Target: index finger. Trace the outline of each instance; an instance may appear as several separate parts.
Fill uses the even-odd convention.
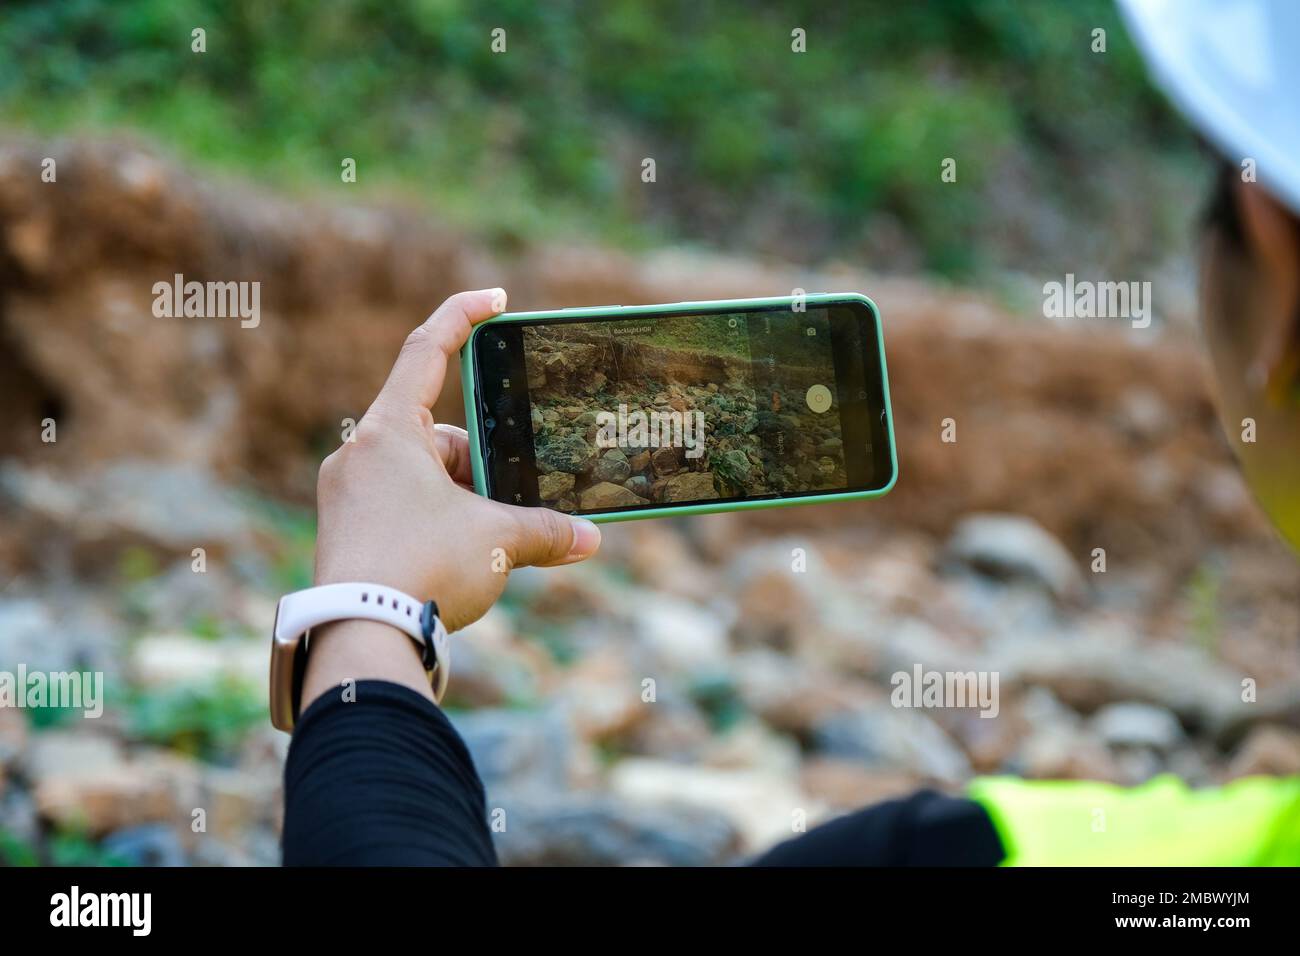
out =
[[[409,334],[375,403],[393,407],[431,407],[438,397],[444,381],[448,361],[467,341],[473,325],[504,312],[507,294],[500,288],[456,293],[444,301],[424,323]]]

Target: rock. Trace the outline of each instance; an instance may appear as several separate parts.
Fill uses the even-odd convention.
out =
[[[580,506],[584,511],[609,509],[635,505],[646,504],[646,500],[620,485],[607,481],[603,481],[583,490],[580,494]]]
[[[627,480],[631,473],[630,467],[626,457],[619,449],[611,449],[598,459],[592,467],[591,472],[591,479],[595,482],[607,482],[619,484]]]
[[[545,424],[545,418],[540,408],[534,406],[531,411],[531,422],[534,432],[540,432],[543,428]],[[535,387],[530,380],[530,387]]]
[[[1144,387],[1130,387],[1120,395],[1115,420],[1116,425],[1131,436],[1144,441],[1155,441],[1169,430],[1172,420],[1169,410],[1158,392]]]
[[[47,595],[0,600],[0,663],[12,671],[20,661],[31,672],[66,671],[92,669],[113,670],[112,663],[107,656],[122,627],[90,594],[80,591],[66,593],[59,588]]]
[[[32,736],[30,744],[21,761],[25,776],[35,783],[51,778],[77,772],[92,773],[115,769],[126,761],[125,748],[114,738],[98,733],[64,730],[48,730]]]
[[[267,650],[264,642],[245,639],[210,640],[186,634],[164,634],[147,635],[134,643],[131,653],[131,671],[136,680],[143,685],[153,687],[171,687],[179,685],[205,685],[222,678],[232,678],[259,689],[264,683],[267,664]]]
[[[41,817],[59,827],[83,831],[92,836],[149,822],[174,820],[181,809],[177,804],[175,783],[156,765],[126,761],[119,746],[107,738],[61,731],[48,731],[36,736],[25,761],[37,810]]]
[[[536,642],[517,637],[507,613],[495,605],[478,621],[456,632],[453,665],[457,679],[448,686],[446,706],[471,708],[536,705],[554,668],[550,655]],[[521,568],[511,573],[510,582],[513,594],[522,598],[535,593],[529,586],[535,580],[526,573],[535,569]]]
[[[799,634],[817,625],[821,598],[816,589],[817,583],[833,580],[833,573],[812,543],[806,539],[785,538],[766,541],[746,547],[730,561],[727,573],[728,588],[734,596],[739,612],[736,629],[738,643],[767,645],[789,650],[796,644]],[[860,630],[860,613],[855,613],[854,628]]]
[[[721,497],[715,489],[712,474],[705,472],[691,472],[693,473],[678,474],[669,478],[663,490],[663,501],[687,501],[703,499],[713,499]]]
[[[0,792],[3,792],[3,777],[4,767],[23,753],[27,746],[29,735],[27,718],[24,713],[12,707],[0,707]]]
[[[651,716],[653,705],[642,699],[641,677],[630,670],[625,653],[606,648],[586,656],[564,672],[561,692],[558,696],[578,736],[588,742],[605,743],[627,735]]]
[[[1246,722],[1259,720],[1261,705],[1242,702],[1240,677],[1208,658],[1202,650],[1193,647],[1137,640],[1132,634],[1098,627],[1072,630],[1055,639],[1045,640],[1040,632],[995,636],[989,643],[987,655],[1001,673],[1004,687],[1014,683],[1042,686],[1076,711],[1092,713],[1111,703],[1140,701],[1161,706],[1173,712],[1185,725],[1206,727],[1213,736],[1241,733]]]
[[[239,769],[206,766],[202,769],[200,805],[205,809],[207,832],[225,841],[237,843],[261,821],[278,815],[278,780]]]
[[[635,475],[623,482],[623,486],[641,498],[649,499],[651,492],[651,487],[648,479],[642,475]]]
[[[727,624],[716,612],[686,601],[666,597],[656,600],[653,613],[636,615],[636,634],[662,665],[672,671],[698,671],[713,668],[721,669],[726,665],[728,651]]]
[[[186,866],[188,862],[180,841],[171,827],[161,824],[149,824],[117,830],[105,837],[99,848],[108,856],[126,866],[139,867],[171,867]]]
[[[674,447],[661,447],[651,453],[651,462],[655,475],[661,477],[675,473],[681,467],[682,459],[682,450]]]
[[[630,546],[622,560],[638,581],[654,589],[704,602],[716,596],[717,582],[713,570],[702,562],[680,532],[667,522],[636,522],[625,527],[625,536]]]
[[[1003,579],[1027,581],[1045,588],[1060,601],[1078,598],[1084,590],[1082,573],[1070,553],[1051,535],[1035,522],[1023,516],[998,514],[978,514],[962,519],[947,544],[949,558],[980,573]]]
[[[806,819],[815,816],[811,800],[792,783],[789,775],[764,771],[724,769],[679,764],[648,758],[629,758],[617,763],[610,773],[610,788],[614,794],[625,799],[654,806],[682,805],[711,810],[725,816],[740,833],[744,850],[751,851],[765,848],[772,842],[794,835],[793,825],[802,816]]]
[[[580,435],[560,435],[539,443],[537,449],[537,458],[553,471],[565,472],[576,475],[583,472],[595,454],[595,450]]]
[[[750,715],[741,718],[722,733],[713,737],[695,758],[700,765],[724,769],[739,769],[761,771],[793,777],[799,774],[801,756],[799,746],[794,737],[774,731],[762,721]]]
[[[0,788],[0,832],[7,834],[10,840],[24,847],[35,848],[41,840],[42,826],[35,804],[28,792],[17,787],[10,787],[7,792]],[[7,859],[5,852],[0,852],[0,865],[22,865],[22,861],[11,858]],[[38,861],[32,858],[31,865],[36,865]]]
[[[1047,689],[1035,686],[1025,694],[1021,709],[1022,715],[1030,730],[1027,736],[1021,740],[1015,754],[1003,770],[1034,779],[1072,779],[1117,780],[1120,772],[1107,748],[1093,735],[1084,731],[1079,716],[1065,706]]]
[[[642,451],[630,457],[629,464],[632,473],[639,474],[646,472],[651,466],[651,454],[647,451]]]
[[[526,788],[547,791],[565,790],[569,787],[575,744],[574,732],[566,715],[557,710],[490,709],[451,715],[453,723],[468,747],[480,776],[489,794]]]
[[[0,499],[7,499],[23,512],[26,522],[45,522],[78,545],[145,543],[171,553],[189,555],[193,548],[203,546],[210,554],[235,552],[252,546],[254,527],[236,493],[217,482],[207,470],[198,466],[129,460],[82,472],[74,479],[58,477],[51,472],[25,468],[13,462],[0,466]]]
[[[740,449],[732,449],[723,453],[721,459],[730,477],[734,477],[738,488],[744,485],[750,480],[752,468],[749,458]]]
[[[134,616],[138,615],[154,630],[188,631],[198,622],[215,624],[218,632],[238,632],[242,627],[255,633],[264,632],[275,617],[277,600],[242,584],[237,573],[225,562],[208,564],[204,573],[195,573],[190,555],[170,563],[163,572],[136,582],[124,590],[123,598],[128,602]],[[251,576],[260,579],[270,578],[269,568],[258,566],[256,556],[252,556]]]
[[[933,720],[916,710],[895,708],[887,704],[879,703],[827,717],[814,728],[813,741],[815,749],[826,756],[862,761],[869,767],[907,772],[926,779],[954,785],[965,782],[972,774],[966,755]]]
[[[1104,742],[1115,747],[1144,747],[1163,753],[1169,752],[1182,741],[1184,735],[1178,719],[1165,708],[1141,703],[1125,702],[1108,705],[1096,714],[1093,719],[1094,728]]]
[[[657,699],[650,710],[649,719],[636,725],[621,742],[627,754],[657,757],[690,763],[694,763],[712,739],[712,729],[707,719],[690,700],[672,695],[659,690]]]
[[[839,678],[799,659],[762,647],[743,649],[733,655],[730,668],[739,697],[746,707],[775,729],[806,740],[816,725],[834,715],[851,709],[863,699],[862,693]]]
[[[724,813],[705,807],[666,801],[650,803],[607,795],[584,793],[531,792],[517,796],[507,795],[497,801],[489,800],[489,818],[500,822],[493,836],[500,861],[506,866],[625,866],[629,865],[706,866],[735,862],[742,850],[740,834]]]
[[[1229,768],[1229,776],[1233,778],[1256,775],[1282,776],[1300,776],[1300,733],[1286,728],[1264,725],[1253,729],[1232,758]]]
[[[538,481],[539,491],[539,497],[544,501],[554,501],[564,497],[573,490],[575,483],[575,475],[561,471],[554,471],[540,476]]]

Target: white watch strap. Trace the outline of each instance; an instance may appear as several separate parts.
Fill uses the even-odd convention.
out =
[[[288,594],[281,598],[276,623],[276,639],[283,641],[296,639],[313,628],[328,622],[349,619],[375,620],[399,628],[423,646],[423,638],[420,625],[421,602],[399,591],[366,583],[341,583],[310,588]]]
[[[423,603],[396,589],[368,583],[340,583],[310,588],[285,595],[280,599],[274,637],[277,643],[294,644],[314,628],[330,622],[353,619],[372,620],[393,626],[404,632],[423,649],[425,644],[421,623]],[[441,701],[446,689],[450,671],[450,656],[448,634],[440,618],[435,618],[432,634],[435,665],[430,673],[435,700]]]

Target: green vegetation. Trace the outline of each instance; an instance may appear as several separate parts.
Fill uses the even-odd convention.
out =
[[[49,838],[48,849],[51,865],[61,867],[90,867],[127,866],[129,862],[118,855],[99,847],[96,842],[83,833],[73,830],[65,830],[54,834]]]
[[[19,867],[29,867],[38,865],[39,859],[36,849],[28,842],[0,827],[0,865]]]
[[[316,532],[315,514],[310,510],[280,503],[268,498],[249,493],[245,500],[265,524],[277,546],[271,569],[273,578],[279,590],[290,592],[310,587],[314,582],[314,559]],[[335,449],[323,448],[318,454],[321,459]]]
[[[690,687],[690,695],[697,706],[706,714],[714,731],[718,733],[726,732],[740,722],[746,714],[747,710],[731,677],[725,674],[719,674],[698,679]]]
[[[832,258],[877,265],[918,265],[954,275],[992,265],[1012,268],[1052,251],[1033,220],[1066,217],[1076,228],[1054,238],[1065,249],[1156,256],[1188,214],[1182,189],[1191,140],[1149,85],[1110,0],[956,0],[762,4],[612,0],[598,4],[462,0],[62,0],[10,0],[0,12],[0,109],[10,122],[49,131],[124,127],[144,132],[190,159],[237,168],[287,188],[339,189],[342,158],[356,159],[359,189],[425,196],[434,210],[509,248],[523,238],[560,233],[631,244],[685,239],[812,262]],[[959,185],[939,183],[940,163],[956,157]],[[206,53],[191,52],[191,30],[206,29]],[[806,30],[807,53],[792,53],[791,30]],[[1093,28],[1106,29],[1107,52],[1091,51]],[[656,183],[640,181],[645,157],[656,161]],[[506,30],[506,52],[490,49],[495,28]],[[1122,239],[1106,233],[1117,216],[1125,220]]]
[[[718,316],[702,322],[697,316],[661,318],[649,324],[649,331],[635,336],[636,341],[678,350],[692,350],[711,355],[732,356],[748,361],[750,356],[746,329],[747,317],[740,315],[736,331],[727,326],[728,316]],[[617,337],[619,327],[636,326],[641,323],[634,319],[625,323],[611,323],[608,327],[610,338]]]
[[[126,703],[128,732],[132,738],[171,747],[186,754],[207,759],[218,759],[234,750],[250,729],[265,722],[267,706],[256,690],[234,679],[224,678],[203,686],[186,686],[133,691]]]

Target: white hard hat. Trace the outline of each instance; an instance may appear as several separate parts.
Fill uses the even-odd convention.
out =
[[[1117,0],[1131,31],[1160,85],[1187,117],[1230,159],[1239,164],[1247,158],[1255,160],[1257,180],[1295,212],[1300,213],[1300,0]]]

